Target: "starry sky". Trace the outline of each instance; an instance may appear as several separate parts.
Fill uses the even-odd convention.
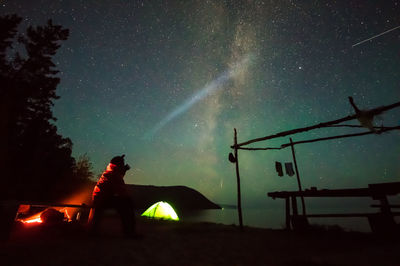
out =
[[[87,153],[93,163],[96,174],[100,173],[112,157],[124,153],[132,168],[125,178],[127,183],[153,185],[184,185],[196,189],[216,203],[236,204],[236,179],[233,165],[227,159],[233,140],[233,128],[237,128],[239,142],[295,128],[340,118],[352,114],[353,110],[348,101],[348,96],[352,96],[359,107],[365,109],[393,103],[400,100],[400,28],[356,46],[352,45],[400,25],[400,1],[391,0],[379,1],[317,1],[275,0],[263,1],[183,0],[179,1],[83,0],[66,1],[58,0],[0,0],[0,15],[15,13],[24,18],[21,27],[43,24],[50,19],[70,30],[70,38],[65,41],[54,59],[61,79],[57,92],[61,98],[56,101],[53,109],[59,133],[72,139],[74,157]],[[333,188],[364,187],[371,183],[399,181],[400,176],[400,132],[380,134],[295,146],[303,187]],[[267,192],[282,190],[297,190],[295,177],[278,177],[275,171],[275,161],[288,162],[292,160],[290,149],[276,151],[239,151],[243,202],[244,206],[259,206],[268,204]],[[363,131],[356,128],[329,128],[292,136],[295,141],[325,136]],[[375,119],[376,125],[394,126],[400,124],[400,110],[392,110]],[[289,141],[285,138],[250,145],[254,147],[278,146]]]

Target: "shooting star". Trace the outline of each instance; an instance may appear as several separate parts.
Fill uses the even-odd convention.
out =
[[[221,74],[215,79],[206,85],[200,90],[194,94],[180,105],[169,113],[148,132],[145,134],[144,139],[150,139],[154,137],[157,132],[170,122],[187,111],[195,104],[217,90],[223,88],[223,85],[229,80],[233,78],[237,75],[244,69],[248,66],[253,56],[250,54],[248,54],[231,67]]]
[[[399,28],[400,28],[400,26],[396,26],[398,27],[393,28],[379,34],[367,39],[352,45],[352,48],[370,40],[374,39],[380,36],[395,30]]]

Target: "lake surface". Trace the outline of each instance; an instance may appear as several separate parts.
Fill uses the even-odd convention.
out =
[[[285,215],[284,211],[271,210],[252,208],[243,209],[243,225],[262,228],[281,229],[285,227]],[[229,225],[233,224],[238,225],[238,213],[236,209],[231,209],[225,208],[220,210],[207,210],[195,211],[182,214],[180,218],[182,221],[195,222],[208,222],[219,223]],[[309,218],[309,222],[312,224],[331,225],[338,225],[347,230],[366,232],[371,232],[367,218]],[[322,210],[314,210],[313,213],[327,213],[326,209]],[[339,212],[342,210],[328,210],[331,212]]]

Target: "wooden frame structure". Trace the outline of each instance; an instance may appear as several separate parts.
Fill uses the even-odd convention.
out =
[[[381,114],[386,111],[390,110],[394,108],[400,107],[400,102],[367,110],[360,110],[355,104],[352,97],[349,97],[349,101],[355,111],[355,114],[334,120],[317,124],[310,126],[284,131],[263,137],[253,139],[238,143],[237,140],[237,131],[235,127],[234,132],[234,143],[231,147],[235,154],[230,153],[229,158],[230,162],[235,163],[236,167],[237,186],[238,212],[240,229],[243,230],[241,203],[240,180],[239,165],[238,150],[256,151],[267,150],[280,150],[291,146],[293,159],[295,166],[297,180],[299,189],[298,194],[302,201],[302,207],[303,217],[306,218],[306,208],[304,198],[306,194],[302,193],[302,189],[295,154],[294,146],[299,144],[310,143],[329,140],[352,137],[362,136],[372,134],[379,134],[394,130],[400,130],[400,126],[384,127],[377,127],[369,125],[368,130],[363,132],[331,136],[320,138],[298,141],[293,142],[292,138],[290,138],[290,142],[282,144],[280,147],[245,147],[250,144],[304,132],[320,128],[335,127],[362,128],[367,126],[363,122],[370,120],[371,124],[374,116]],[[340,123],[356,119],[360,121],[361,125],[344,125]],[[290,203],[287,199],[286,204],[286,210],[290,209]],[[297,205],[293,201],[291,206],[296,206],[295,208],[297,214]],[[293,200],[295,201],[295,196]]]
[[[314,187],[307,189],[304,191],[289,191],[269,192],[268,196],[274,199],[277,198],[285,199],[285,221],[286,229],[304,229],[308,224],[307,218],[343,217],[363,217],[368,218],[372,232],[383,232],[388,233],[396,231],[396,224],[394,218],[396,216],[400,216],[400,212],[392,212],[391,208],[400,208],[400,205],[390,205],[387,197],[400,194],[400,182],[392,182],[388,183],[369,184],[367,188],[337,189],[326,189],[318,190]],[[313,214],[299,215],[297,205],[297,197],[325,198],[330,197],[354,197],[360,197],[371,198],[374,200],[379,200],[381,204],[374,204],[370,207],[379,208],[379,212],[349,213],[331,213]]]

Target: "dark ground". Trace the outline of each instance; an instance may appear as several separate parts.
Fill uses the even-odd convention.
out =
[[[87,235],[82,225],[67,224],[47,227],[39,226],[28,228],[15,228],[8,241],[0,243],[0,265],[284,265],[288,266],[301,265],[400,265],[400,242],[395,238],[389,239],[363,233],[344,232],[337,228],[325,229],[317,228],[307,233],[251,228],[246,227],[244,232],[240,232],[238,226],[232,226],[208,223],[189,223],[147,220],[142,218],[138,219],[138,232],[144,237],[136,239],[127,239],[122,236],[120,225],[116,217],[109,217],[102,221],[101,234],[95,237]]]

